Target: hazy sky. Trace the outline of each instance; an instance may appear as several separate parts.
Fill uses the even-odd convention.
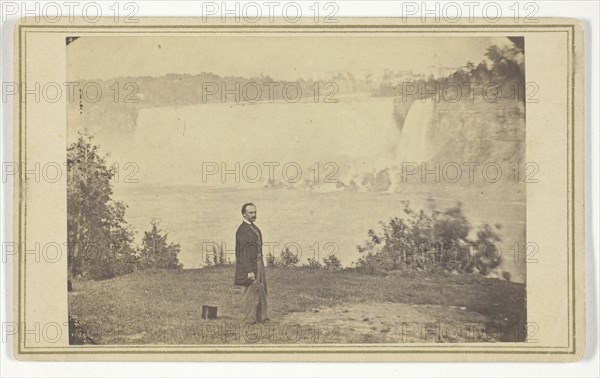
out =
[[[502,45],[510,42],[505,37],[415,37],[385,36],[365,37],[297,35],[291,36],[287,35],[263,36],[199,36],[185,37],[181,36],[93,37],[82,37],[68,45],[68,76],[70,80],[85,79],[107,79],[122,76],[159,76],[168,73],[189,73],[212,72],[221,76],[231,75],[248,77],[262,74],[269,75],[275,79],[292,80],[299,78],[327,79],[339,72],[350,72],[360,78],[369,73],[380,74],[384,69],[401,70],[410,70],[427,74],[434,73],[438,66],[451,67],[463,67],[468,60],[477,63],[484,59],[486,48],[493,44]]]

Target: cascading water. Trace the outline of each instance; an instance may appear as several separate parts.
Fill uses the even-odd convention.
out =
[[[411,106],[405,119],[400,142],[399,157],[404,161],[410,161],[419,163],[425,161],[431,157],[434,152],[430,147],[429,140],[433,118],[434,108],[434,102],[428,99],[424,100],[416,100]]]

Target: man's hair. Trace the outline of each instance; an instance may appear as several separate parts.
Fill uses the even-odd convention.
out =
[[[246,210],[247,207],[250,206],[255,206],[255,204],[251,203],[246,203],[242,206],[241,213],[244,214],[245,214]]]

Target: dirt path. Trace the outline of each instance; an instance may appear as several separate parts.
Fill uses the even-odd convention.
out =
[[[298,324],[301,328],[310,325],[320,330],[319,341],[327,343],[391,343],[424,342],[428,343],[477,342],[488,342],[498,338],[497,328],[491,321],[481,314],[471,311],[465,307],[430,305],[415,305],[387,302],[385,303],[364,303],[346,304],[330,308],[317,308],[304,312],[292,313],[277,321],[281,324],[286,324],[289,329],[291,324]]]

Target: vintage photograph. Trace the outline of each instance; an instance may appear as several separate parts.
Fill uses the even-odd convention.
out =
[[[539,258],[537,244],[526,237],[526,186],[538,180],[539,165],[526,159],[526,105],[538,89],[525,78],[527,38],[516,35],[453,35],[381,34],[133,35],[110,36],[77,34],[65,38],[66,78],[74,90],[67,104],[67,202],[68,260],[67,275],[69,344],[76,345],[396,344],[521,343],[537,331],[527,319],[527,264]]]

